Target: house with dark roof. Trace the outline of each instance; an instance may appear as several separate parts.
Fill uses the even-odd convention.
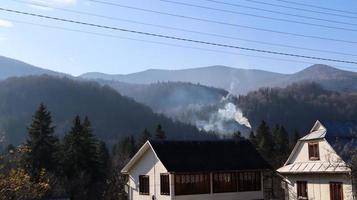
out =
[[[323,122],[317,121],[309,133],[298,140],[292,152],[284,165],[277,170],[280,174],[284,176],[283,185],[286,200],[306,199],[323,200],[356,200],[356,183],[353,179],[352,172],[351,160],[353,156],[357,156],[357,122],[330,122],[332,121]]]
[[[154,199],[161,200],[239,200],[264,199],[264,173],[272,169],[270,166],[259,154],[251,143],[246,140],[195,141],[170,141],[163,140],[159,141],[147,141],[120,172],[128,175],[128,192],[130,200],[150,200]]]

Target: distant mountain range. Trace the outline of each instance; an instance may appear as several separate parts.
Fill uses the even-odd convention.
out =
[[[26,129],[24,125],[29,122],[30,115],[40,101],[49,101],[50,110],[54,107],[53,113],[64,113],[59,120],[58,126],[62,134],[68,127],[70,118],[76,113],[89,115],[95,121],[99,136],[110,140],[118,136],[129,134],[138,134],[144,127],[159,123],[163,123],[172,137],[181,138],[188,138],[196,135],[197,131],[192,125],[204,130],[231,133],[238,130],[244,130],[251,125],[254,129],[263,120],[267,120],[270,125],[277,123],[287,126],[290,131],[297,130],[303,131],[317,119],[342,120],[351,120],[357,111],[354,103],[357,92],[357,73],[338,69],[324,65],[314,65],[294,74],[281,74],[259,70],[239,69],[222,66],[216,66],[179,70],[151,70],[125,75],[110,75],[98,73],[88,73],[76,77],[36,67],[26,63],[5,57],[0,57],[0,80],[15,76],[19,77],[46,74],[59,77],[67,77],[63,80],[55,77],[48,78],[44,81],[37,76],[0,81],[0,136],[5,131],[10,141],[20,141]],[[301,82],[317,82],[322,88],[310,83],[302,86],[286,87],[292,84]],[[258,88],[278,87],[286,89],[260,89]],[[106,110],[105,114],[97,109],[104,106]],[[241,94],[240,98],[228,93]],[[93,82],[88,83],[88,79],[101,85],[97,85]],[[109,86],[117,91],[109,90]],[[97,102],[90,101],[93,97]],[[61,104],[61,98],[66,103]],[[102,120],[108,119],[109,123]],[[131,124],[134,120],[136,124]]]
[[[126,83],[139,84],[147,84],[161,82],[186,82],[220,88],[236,94],[245,94],[263,87],[285,87],[296,82],[315,82],[321,84],[325,89],[343,92],[357,92],[357,73],[349,71],[342,70],[325,65],[321,65],[317,64],[309,67],[299,72],[292,74],[283,74],[261,70],[247,69],[240,69],[223,66],[215,66],[178,70],[166,70],[152,69],[140,72],[124,75],[113,75],[93,72],[82,74],[77,78],[90,79],[98,79],[114,81],[118,81]],[[0,79],[5,79],[9,77],[20,76],[46,74],[53,75],[65,76],[66,74],[56,72],[36,67],[20,61],[4,57],[0,57]]]
[[[81,78],[92,79],[114,80],[128,83],[145,84],[154,83],[160,81],[179,81],[195,83],[224,89],[235,94],[245,94],[263,87],[286,87],[286,86],[296,82],[315,82],[320,84],[327,89],[344,92],[357,91],[357,73],[338,69],[325,65],[314,65],[299,72],[292,74],[283,74],[259,70],[247,69],[240,69],[223,66],[216,66],[179,70],[156,70],[154,69],[126,75],[112,75],[94,72],[92,73],[86,73],[80,76]]]

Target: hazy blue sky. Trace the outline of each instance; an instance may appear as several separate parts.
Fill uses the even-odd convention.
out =
[[[145,70],[150,68],[175,69],[198,67],[213,65],[224,65],[240,68],[253,68],[288,73],[295,72],[308,66],[312,63],[323,63],[335,66],[348,68],[357,71],[356,65],[317,61],[312,60],[270,55],[239,50],[221,48],[156,38],[65,23],[8,13],[0,11],[0,55],[19,59],[41,67],[77,75],[85,72],[96,71],[107,73],[130,73]],[[357,41],[357,0],[301,0],[297,2],[356,12],[356,14],[335,12],[315,8],[289,4],[276,0],[256,0],[263,2],[352,16],[348,18],[275,7],[270,5],[264,5],[245,0],[218,0],[226,2],[272,10],[293,14],[351,23],[356,25],[350,25],[318,21],[285,16],[262,11],[219,4],[202,0],[174,0],[176,1],[259,15],[351,29],[356,29],[356,31],[345,31],[258,18],[172,4],[156,0],[104,0],[126,5],[201,18],[280,31],[340,39],[353,41]],[[25,0],[29,2],[44,2],[51,6],[125,19],[210,33],[224,35],[232,37],[298,46],[302,47],[357,54],[357,43],[352,44],[297,37],[202,22],[111,6],[104,5],[84,0]],[[27,5],[13,0],[0,0],[0,7],[60,17],[105,25],[151,32],[233,45],[292,53],[346,60],[357,61],[357,56],[339,55],[279,47],[183,32],[113,20],[64,12],[59,10]],[[283,59],[289,59],[308,63],[281,61],[193,49],[161,45],[139,41],[115,38],[41,27],[20,23],[19,21],[69,28],[136,39],[153,41],[193,47],[232,52],[239,54],[265,56]]]

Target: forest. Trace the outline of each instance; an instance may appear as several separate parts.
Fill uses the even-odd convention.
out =
[[[357,93],[343,93],[331,91],[325,89],[317,83],[309,82],[311,83],[296,83],[284,88],[263,88],[239,97],[237,101],[238,106],[249,120],[253,127],[257,127],[262,120],[264,120],[270,125],[280,124],[287,128],[290,133],[296,130],[302,133],[307,133],[316,120],[345,121],[355,121],[357,118]]]
[[[202,138],[202,133],[193,126],[174,121],[162,115],[154,113],[150,108],[118,93],[118,92],[108,86],[102,86],[95,82],[70,79],[44,75],[42,76],[33,76],[17,78],[10,78],[0,82],[0,144],[19,144],[23,142],[26,137],[26,126],[30,122],[31,116],[37,106],[42,102],[51,110],[57,127],[55,131],[59,136],[63,136],[70,128],[71,118],[76,115],[87,116],[93,121],[92,127],[96,132],[96,136],[102,140],[110,144],[117,138],[126,136],[139,134],[143,129],[147,128],[153,131],[159,122],[167,131],[168,137],[173,139]]]

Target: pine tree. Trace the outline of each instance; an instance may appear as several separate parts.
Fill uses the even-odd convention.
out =
[[[156,139],[158,139],[162,140],[166,139],[166,135],[162,128],[162,127],[159,123],[156,129],[156,136],[155,134]]]
[[[87,169],[90,173],[95,175],[95,176],[99,175],[95,173],[100,166],[100,159],[98,153],[99,144],[97,140],[93,134],[93,132],[90,121],[89,121],[88,117],[85,117],[85,118],[82,125],[83,127],[82,140],[83,138],[82,150],[84,155],[87,155],[84,162],[86,163]]]
[[[64,137],[64,142],[63,146],[64,156],[63,166],[65,175],[69,179],[73,179],[75,175],[80,173],[81,169],[84,167],[85,163],[83,162],[85,157],[82,152],[81,149],[82,145],[82,139],[83,127],[79,116],[76,116],[74,120],[73,119],[73,124],[71,129],[69,133]]]
[[[251,131],[249,136],[249,140],[257,149],[257,141],[256,136],[255,136],[253,131]]]
[[[268,158],[273,154],[274,148],[274,141],[268,125],[267,125],[265,121],[262,121],[256,132],[258,133],[256,134],[257,140],[258,148],[263,155],[264,156],[267,158]]]
[[[147,142],[145,141],[147,141],[151,139],[151,134],[148,130],[146,127],[140,136],[138,140],[138,148],[139,148]]]
[[[284,127],[282,125],[279,130],[279,135],[278,133],[277,141],[276,141],[278,145],[279,152],[285,156],[287,153],[288,155],[289,149],[289,137],[288,133]]]
[[[38,109],[35,113],[32,119],[32,122],[28,128],[28,138],[26,144],[27,151],[24,155],[24,164],[29,173],[32,177],[37,178],[39,175],[40,171],[44,169],[49,172],[53,172],[57,169],[58,160],[56,157],[58,150],[58,138],[54,134],[55,126],[52,125],[52,121],[51,114],[47,109],[45,105],[41,103]]]
[[[68,189],[71,199],[98,199],[102,188],[100,185],[101,181],[105,178],[105,172],[103,168],[105,163],[103,159],[107,159],[106,153],[105,147],[99,145],[99,141],[94,137],[89,119],[86,117],[82,124],[79,116],[76,116],[73,122],[73,125],[70,132],[65,137],[63,146],[65,159],[63,163],[65,175],[69,181]],[[106,158],[100,157],[102,156],[106,157]]]

